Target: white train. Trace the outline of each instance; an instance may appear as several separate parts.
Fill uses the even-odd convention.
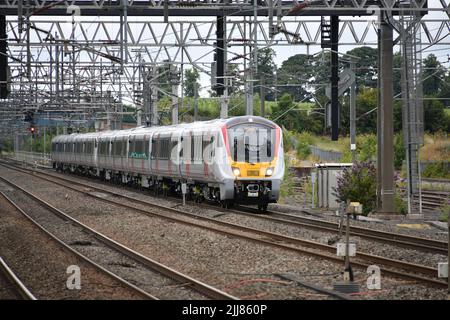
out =
[[[274,123],[264,118],[253,116],[238,117],[168,126],[148,127],[140,127],[132,129],[81,134],[59,135],[52,140],[52,161],[55,169],[92,175],[118,183],[131,184],[153,189],[156,193],[181,192],[182,184],[186,184],[187,194],[197,200],[210,199],[219,201],[224,208],[236,203],[258,205],[260,210],[266,210],[268,203],[276,202],[279,198],[280,184],[284,174],[284,163],[281,128]]]

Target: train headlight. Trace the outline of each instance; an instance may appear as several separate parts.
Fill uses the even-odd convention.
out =
[[[232,169],[233,173],[236,177],[240,175],[240,169],[236,167],[232,167]]]
[[[270,167],[266,169],[266,171],[265,175],[267,176],[271,176],[273,174],[274,170],[274,168],[272,167]]]

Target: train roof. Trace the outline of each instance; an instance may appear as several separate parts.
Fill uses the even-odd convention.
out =
[[[122,136],[132,134],[145,134],[162,131],[167,132],[171,132],[180,129],[197,129],[204,128],[202,129],[213,128],[217,129],[225,125],[228,127],[232,127],[239,124],[246,123],[257,123],[270,126],[274,128],[278,127],[275,123],[265,118],[257,116],[239,116],[225,119],[216,119],[205,121],[198,121],[190,123],[183,123],[175,125],[161,126],[156,126],[148,127],[144,126],[122,130],[113,130],[97,132],[83,133],[74,133],[66,135],[59,135],[52,140],[55,142],[63,142],[69,140],[67,139],[82,140],[96,137],[105,138],[115,136]]]

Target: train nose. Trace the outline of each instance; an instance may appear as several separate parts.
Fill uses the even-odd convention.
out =
[[[247,185],[247,190],[250,192],[258,192],[259,190],[259,185],[257,184],[251,184]]]

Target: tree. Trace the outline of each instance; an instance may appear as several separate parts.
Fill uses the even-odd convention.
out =
[[[279,117],[276,122],[281,126],[284,126],[288,130],[298,129],[300,128],[296,125],[298,120],[297,115],[295,115],[295,112],[287,111],[293,107],[293,100],[291,94],[285,93],[279,100],[276,106],[273,107],[273,113],[272,117],[275,119]]]
[[[171,64],[166,60],[164,64],[158,66],[158,70],[157,74],[158,74],[157,82],[156,83],[159,88],[160,89],[166,93],[171,93],[172,91],[172,87],[170,81],[170,68]],[[159,90],[158,93],[158,100],[165,96],[167,94],[165,94]]]
[[[446,100],[442,100],[444,104],[446,107],[450,107],[450,101],[449,96],[450,98],[450,72],[448,72],[448,73],[445,77],[443,83],[442,81],[442,85],[440,93],[437,97],[441,98]]]
[[[377,89],[363,87],[358,93],[356,99],[356,119],[357,117],[356,126],[357,134],[366,133],[376,133],[377,129],[377,111],[373,109],[378,107],[377,100]],[[347,95],[346,99],[341,99],[341,126],[340,130],[342,134],[348,134],[350,126],[349,117],[349,99]]]
[[[313,68],[311,58],[312,57],[304,54],[298,54],[288,58],[287,60],[283,61],[282,66],[278,69],[277,74],[278,89],[281,95],[288,94],[293,97],[297,101],[301,101],[306,96],[307,92],[305,88],[313,74],[312,70]]]
[[[266,48],[258,50],[257,55],[257,71],[256,78],[261,85],[261,79],[264,79],[264,85],[269,88],[275,81],[275,76],[277,69],[277,67],[274,61],[275,51],[271,48]],[[274,92],[266,90],[266,100],[273,100]]]
[[[355,72],[357,88],[366,87],[377,88],[378,66],[378,51],[377,49],[365,46],[366,47],[359,47],[346,52],[346,54],[353,56],[359,57],[361,59],[355,59],[355,64],[356,70]],[[347,62],[346,67],[348,68],[351,66]],[[350,57],[347,58],[350,59]]]
[[[437,95],[440,91],[442,87],[446,71],[445,69],[437,59],[436,55],[430,54],[423,61],[423,91],[424,95]]]
[[[193,69],[189,69],[185,70],[184,81],[183,85],[184,87],[184,93],[186,97],[194,97],[195,95],[195,87],[199,88],[199,83],[198,81],[200,77],[200,75],[197,69],[195,68],[191,68]]]
[[[398,52],[394,54],[393,61],[393,69],[394,67],[393,74],[393,92],[394,96],[400,95],[402,91],[401,82],[402,78],[401,74],[402,74],[401,70],[402,66],[402,57],[400,53],[401,52]]]
[[[437,100],[424,100],[424,130],[432,133],[438,131],[447,131],[450,120],[448,115],[445,111],[445,107],[441,101]]]

